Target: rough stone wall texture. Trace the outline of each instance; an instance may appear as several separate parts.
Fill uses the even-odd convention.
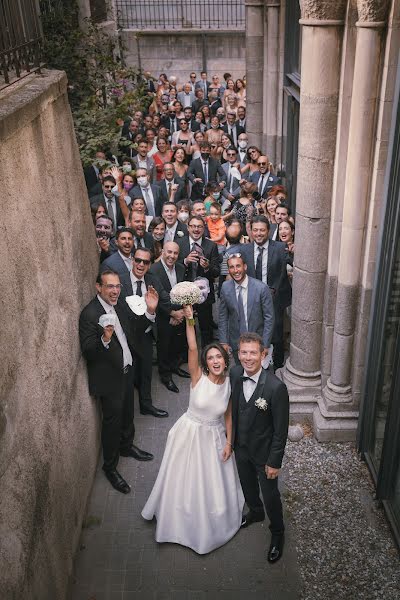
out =
[[[301,14],[303,19],[333,20],[343,20],[345,13],[347,4],[347,0],[300,0]]]
[[[386,20],[389,4],[389,0],[357,0],[357,7],[358,11],[359,21],[366,22],[380,22]]]
[[[201,34],[191,33],[182,34],[174,32],[159,35],[142,32],[136,38],[137,31],[123,30],[122,35],[122,40],[125,47],[124,58],[129,66],[136,67],[140,64],[142,69],[149,71],[156,77],[162,72],[177,76],[179,86],[188,81],[190,72],[194,70],[200,79],[200,72],[203,68],[203,40]],[[245,73],[245,31],[223,33],[205,32],[205,43],[206,65],[210,82],[212,74],[218,74],[223,82],[223,73],[230,72],[234,78],[241,78]]]
[[[34,75],[0,94],[0,186],[2,190],[0,250],[0,313],[2,317],[0,377],[0,591],[1,600],[60,600],[64,597],[66,585],[78,539],[87,498],[91,488],[99,447],[97,407],[88,394],[85,365],[80,353],[78,338],[78,318],[80,310],[92,295],[98,259],[84,181],[67,97],[65,73],[47,70],[42,76]]]

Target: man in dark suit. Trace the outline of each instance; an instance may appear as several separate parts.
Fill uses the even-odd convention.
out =
[[[163,167],[164,179],[158,182],[158,185],[160,189],[162,205],[163,204],[170,201],[175,203],[187,197],[187,194],[184,181],[176,175],[173,164],[169,162],[166,162]]]
[[[203,71],[200,76],[202,78],[196,82],[195,85],[195,92],[199,89],[203,91],[204,98],[207,98],[208,94],[208,90],[211,83],[211,82],[207,80],[207,72]]]
[[[112,191],[116,184],[115,178],[108,174],[104,179],[103,177],[102,186],[103,193],[90,198],[90,204],[94,205],[100,202],[104,202],[107,208],[108,216],[112,219],[113,225],[113,233],[115,233],[118,226],[125,226],[125,220],[121,210],[119,197],[115,196]],[[121,201],[125,201],[122,198]]]
[[[238,124],[241,127],[246,131],[246,108],[243,106],[239,106],[237,110]]]
[[[196,116],[196,113],[204,106],[208,106],[209,104],[208,100],[206,99],[207,97],[201,88],[197,88],[195,92],[196,100],[193,102],[192,107],[193,115]]]
[[[159,298],[158,311],[163,311],[169,316],[171,309],[171,305],[167,294],[157,279],[156,279],[148,273],[151,263],[151,253],[149,249],[145,248],[136,248],[133,255],[132,271],[121,276],[122,289],[121,294],[121,299],[133,295],[145,297],[148,290],[154,288]],[[140,413],[146,415],[151,415],[155,417],[168,417],[168,412],[155,407],[152,402],[152,393],[151,389],[152,377],[152,352],[153,342],[152,327],[150,326],[143,331],[138,340],[141,350],[141,355],[137,357],[136,384],[139,394]]]
[[[121,275],[131,270],[132,266],[132,257],[131,255],[134,244],[133,239],[133,231],[129,228],[123,227],[117,230],[115,240],[117,251],[103,261],[100,265],[100,272],[111,270]]]
[[[238,145],[238,138],[240,134],[245,133],[245,130],[240,126],[236,120],[236,113],[227,111],[227,120],[226,124],[222,128],[224,132],[228,134],[232,139],[235,147],[239,146]]]
[[[219,161],[209,157],[211,149],[209,142],[201,142],[200,147],[201,157],[191,161],[187,174],[189,179],[193,184],[191,196],[191,200],[204,199],[204,189],[207,183],[214,181],[217,182],[220,180],[220,186],[222,190],[223,186],[222,182],[226,182],[226,175]]]
[[[178,211],[176,205],[172,202],[168,202],[163,205],[162,212],[162,218],[164,219],[166,226],[164,237],[164,243],[170,241],[174,241],[176,242],[183,237],[188,235],[187,225],[178,221]]]
[[[287,387],[273,373],[262,368],[262,361],[265,355],[262,339],[256,333],[243,333],[239,340],[239,357],[241,365],[236,366],[230,371],[232,414],[232,447],[235,451],[235,457],[241,484],[249,512],[242,518],[242,528],[265,519],[265,510],[270,521],[271,541],[268,553],[268,562],[275,563],[282,557],[284,538],[284,527],[282,506],[278,484],[278,476],[284,454],[287,437],[289,420],[289,401]],[[260,487],[263,499],[262,503],[259,492]]]
[[[185,276],[185,280],[192,281],[200,277],[209,280],[210,292],[204,303],[196,305],[203,347],[212,341],[213,335],[212,305],[215,301],[214,286],[214,279],[220,275],[220,264],[217,246],[214,242],[204,237],[204,222],[202,218],[198,216],[191,216],[188,222],[188,237],[184,237],[178,242],[180,249],[178,261],[183,263],[186,269]]]
[[[142,212],[136,211],[132,211],[130,217],[131,228],[133,232],[133,237],[134,247],[137,248],[139,247],[146,248],[153,252],[154,250],[154,240],[151,234],[146,231],[146,221],[145,216]]]
[[[137,182],[138,184],[129,190],[129,195],[132,199],[139,198],[143,198],[146,205],[146,214],[153,216],[160,216],[162,204],[160,186],[150,183],[150,177],[148,171],[144,168],[138,168],[136,172]]]
[[[243,244],[240,250],[247,265],[247,272],[250,277],[254,277],[267,284],[270,289],[274,301],[275,319],[275,324],[272,342],[274,347],[273,357],[275,369],[282,367],[284,362],[283,337],[283,318],[285,308],[291,304],[292,289],[287,274],[287,264],[292,264],[293,260],[287,252],[283,243],[269,240],[269,222],[265,216],[260,215],[253,218],[251,224],[251,230],[254,242],[250,244]]]
[[[247,276],[247,266],[242,257],[234,253],[227,258],[228,272],[232,279],[224,282],[221,289],[218,322],[219,340],[228,352],[231,348],[236,363],[238,363],[238,342],[241,334],[247,332],[257,333],[262,338],[264,347],[268,349],[270,345],[273,331],[274,317],[274,308],[272,298],[268,286],[256,279]]]
[[[100,399],[103,416],[101,433],[104,460],[103,469],[107,478],[115,489],[123,493],[130,493],[130,487],[117,470],[119,456],[128,456],[141,460],[151,460],[154,456],[133,445],[135,429],[134,424],[134,397],[133,384],[136,352],[140,352],[140,347],[137,341],[140,332],[150,325],[155,316],[158,300],[157,293],[151,289],[145,298],[147,307],[146,315],[136,318],[129,313],[125,303],[118,301],[121,289],[119,275],[110,271],[106,271],[98,276],[96,284],[97,295],[82,311],[79,322],[79,335],[82,352],[87,362],[90,394]],[[108,325],[103,328],[99,323],[100,316],[107,314],[112,315],[116,325]]]
[[[98,151],[95,156],[95,162],[89,166],[84,169],[84,175],[87,189],[90,196],[90,191],[99,181],[100,175],[100,171],[99,164],[106,162],[106,156],[104,152]]]
[[[270,162],[268,156],[259,156],[257,163],[260,171],[256,171],[249,176],[249,181],[256,184],[261,197],[266,198],[270,189],[274,186],[281,183],[281,179],[271,174],[270,169]]]
[[[178,120],[176,117],[176,108],[171,102],[168,107],[168,115],[163,116],[160,121],[161,126],[165,127],[170,131],[170,135],[172,138],[173,133],[177,132],[180,129]]]
[[[190,378],[189,374],[179,367],[179,361],[187,352],[184,314],[181,306],[172,305],[170,314],[168,315],[160,309],[157,314],[157,327],[158,331],[157,342],[158,369],[161,382],[170,390],[178,394],[179,390],[172,378],[173,373],[185,378]],[[169,294],[173,286],[183,281],[185,277],[185,267],[177,261],[179,253],[179,246],[176,242],[166,241],[163,247],[161,260],[152,265],[150,273],[159,280],[165,291]]]
[[[216,115],[218,108],[222,108],[222,102],[220,97],[219,96],[217,91],[213,90],[214,91],[210,91],[209,96],[208,96],[210,104],[209,105],[211,115],[214,116]]]
[[[188,129],[193,133],[200,130],[201,129],[200,124],[193,117],[193,112],[191,107],[188,107],[184,109],[184,116],[187,121],[189,126]]]
[[[137,135],[140,131],[140,126],[139,122],[135,119],[130,119],[125,122],[122,128],[121,132],[121,136],[119,144],[119,154],[133,158],[137,153],[136,149],[131,146],[134,142]]]

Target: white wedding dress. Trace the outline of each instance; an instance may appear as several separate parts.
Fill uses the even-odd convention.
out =
[[[230,396],[230,387],[229,378],[221,385],[214,384],[203,374],[194,388],[190,388],[189,409],[175,424],[169,432],[164,455],[154,487],[142,512],[143,518],[150,520],[155,516],[157,520],[156,541],[177,543],[188,547],[200,554],[205,554],[221,546],[231,539],[240,528],[244,499],[238,476],[234,457],[223,463],[221,458],[223,449],[226,443],[224,416]]]

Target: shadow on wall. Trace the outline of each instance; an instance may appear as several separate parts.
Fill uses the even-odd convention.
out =
[[[1,210],[0,262],[0,313],[2,317],[0,377],[0,587],[2,600],[21,598],[46,600],[63,599],[96,466],[99,445],[98,410],[88,391],[85,365],[79,349],[78,320],[80,310],[93,294],[98,258],[85,185],[66,92],[67,81],[64,72],[46,71],[41,75],[32,75],[0,95],[0,181],[3,199]]]

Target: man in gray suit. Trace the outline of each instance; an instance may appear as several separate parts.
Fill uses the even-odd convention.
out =
[[[254,278],[247,276],[247,266],[241,254],[237,253],[228,257],[227,262],[229,275],[233,278],[224,282],[221,289],[219,313],[219,341],[227,351],[232,351],[236,364],[239,364],[238,355],[238,342],[241,334],[246,332],[257,333],[262,338],[265,349],[269,348],[272,336],[274,323],[274,310],[272,298],[268,286]]]
[[[234,147],[229,147],[226,151],[228,162],[222,164],[222,168],[226,175],[226,184],[222,191],[222,196],[231,202],[233,202],[239,199],[241,190],[240,184],[240,180],[232,176],[231,172],[232,168],[236,167],[240,174],[240,165],[238,161],[237,151]]]
[[[150,176],[150,183],[155,183],[156,179],[156,169],[155,164],[153,158],[148,156],[148,146],[147,142],[143,140],[139,142],[138,147],[138,154],[132,158],[133,165],[135,170],[141,168],[145,168]]]
[[[177,96],[178,101],[181,102],[183,109],[191,107],[196,98],[194,93],[191,88],[191,84],[189,83],[185,83],[183,87],[183,91],[179,92]]]

